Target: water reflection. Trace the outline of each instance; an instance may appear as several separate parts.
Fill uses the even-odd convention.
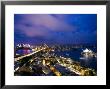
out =
[[[26,55],[32,52],[32,50],[30,49],[20,49],[16,51],[16,54],[22,55]]]

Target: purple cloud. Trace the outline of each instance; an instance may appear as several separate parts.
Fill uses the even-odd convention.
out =
[[[54,16],[46,14],[27,14],[23,15],[19,15],[23,18],[18,21],[14,23],[16,23],[15,25],[15,29],[19,30],[20,31],[25,35],[31,37],[40,36],[44,36],[44,37],[48,35],[51,35],[50,31],[51,32],[55,32],[53,31],[57,32],[61,31],[65,32],[69,32],[75,30],[76,30],[75,26],[71,25],[67,23],[63,20],[59,19],[62,18],[62,19],[66,17],[62,15],[62,17],[60,16],[57,18],[54,17]]]

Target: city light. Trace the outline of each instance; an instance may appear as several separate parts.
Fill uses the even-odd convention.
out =
[[[19,58],[16,53],[15,51],[15,63],[19,63],[17,64],[19,65],[15,64],[16,67],[14,71],[15,71],[15,75],[23,75],[23,73],[26,73],[28,75],[37,75],[44,76],[48,75],[53,76],[51,75],[60,76],[66,75],[70,76],[68,75],[86,76],[92,75],[92,76],[96,75],[96,71],[94,69],[82,67],[79,62],[73,61],[75,60],[68,57],[58,56],[54,54],[56,53],[54,53],[57,47],[60,47],[59,48],[58,50],[64,50],[62,51],[67,50],[71,50],[71,47],[70,46],[65,48],[66,47],[55,46],[49,47],[49,46],[45,44],[42,46],[36,46],[33,48],[31,48],[31,45],[27,44],[19,44],[16,46],[16,50],[28,48],[26,49],[32,49],[32,52],[28,54],[19,56]],[[62,69],[65,70],[65,73],[62,73],[62,71],[60,71],[60,67],[58,68],[57,66],[61,66]],[[86,48],[86,53],[88,52],[87,50]],[[91,52],[92,54],[92,51],[89,52],[89,53]],[[84,50],[83,52],[85,52]],[[72,47],[73,49],[73,46]]]

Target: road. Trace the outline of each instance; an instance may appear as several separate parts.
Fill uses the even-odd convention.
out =
[[[16,62],[17,61],[27,57],[32,56],[37,53],[41,51],[46,49],[47,48],[44,48],[40,49],[31,53],[20,57],[14,58]]]

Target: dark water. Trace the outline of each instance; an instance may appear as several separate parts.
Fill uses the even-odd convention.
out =
[[[65,51],[63,51],[58,52],[58,51],[54,53],[59,56],[68,57],[74,60],[75,61],[76,61],[80,62],[81,66],[94,69],[97,70],[97,58],[92,58],[94,57],[88,58],[88,59],[83,57],[83,59],[81,53],[83,50],[80,48],[76,48],[78,49],[73,50],[75,49],[71,50]],[[92,51],[96,53],[96,49],[94,48],[90,48]],[[81,58],[82,58],[82,59],[81,60]]]
[[[19,49],[21,50],[17,50],[16,53],[21,55],[25,55],[31,53],[33,51],[29,49]]]

